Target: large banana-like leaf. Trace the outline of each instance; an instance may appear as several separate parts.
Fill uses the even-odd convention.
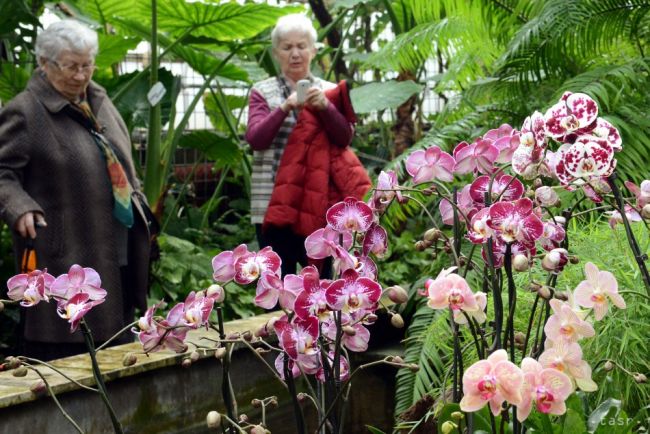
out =
[[[108,67],[123,60],[128,51],[134,49],[140,41],[140,38],[126,37],[116,35],[100,33],[98,34],[99,44],[99,50],[95,62],[98,68],[103,68]]]
[[[243,155],[238,145],[232,137],[206,130],[197,130],[182,136],[179,143],[180,147],[196,149],[204,153],[207,158],[215,162],[216,167],[223,167],[227,165],[235,166],[241,163]]]
[[[249,38],[254,36],[274,25],[279,17],[291,13],[304,11],[303,7],[276,7],[265,4],[247,4],[243,5],[233,2],[212,3],[194,2],[188,2],[184,0],[163,0],[158,2],[158,25],[160,30],[170,32],[176,35],[182,34],[189,30],[193,36],[204,36],[222,41],[231,41]],[[149,20],[151,15],[150,2],[142,2],[137,12],[142,19]]]
[[[354,108],[357,113],[367,113],[392,108],[396,108],[415,93],[419,93],[422,90],[423,86],[409,80],[400,82],[394,81],[390,81],[378,83],[370,83],[360,87],[352,89],[350,97]]]
[[[66,0],[65,2],[72,6],[88,17],[89,17],[103,27],[113,23],[113,18],[117,16],[122,17],[127,17],[132,16],[134,11],[138,5],[144,2],[143,0]]]

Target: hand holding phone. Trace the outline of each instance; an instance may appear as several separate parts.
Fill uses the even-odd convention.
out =
[[[303,79],[304,80],[299,80],[296,84],[296,88],[297,100],[298,104],[304,104],[306,99],[307,93],[310,87],[311,87],[311,83],[309,80]]]

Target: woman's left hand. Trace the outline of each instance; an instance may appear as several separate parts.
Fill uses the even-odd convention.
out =
[[[328,101],[325,96],[322,90],[316,87],[312,87],[308,90],[305,102],[305,106],[313,109],[320,110],[325,110],[328,105]]]

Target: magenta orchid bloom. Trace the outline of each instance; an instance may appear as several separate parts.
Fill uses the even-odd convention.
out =
[[[89,293],[85,292],[79,292],[66,300],[59,300],[57,310],[58,315],[62,318],[67,320],[71,325],[70,333],[73,333],[77,329],[80,322],[85,315],[95,306],[104,302],[103,298],[92,300]]]
[[[352,246],[352,234],[349,232],[340,233],[329,225],[324,228],[318,229],[307,237],[305,241],[305,248],[308,257],[314,259],[323,259],[331,256],[335,256],[336,249],[339,245],[341,235],[343,235],[343,243],[342,247],[346,250]]]
[[[202,326],[208,327],[208,323],[209,317],[213,309],[215,300],[212,298],[206,296],[202,293],[196,293],[193,291],[188,294],[184,303],[177,305],[182,307],[185,325],[193,329],[196,329]]]
[[[359,273],[359,277],[364,277],[374,281],[376,281],[378,276],[378,271],[377,266],[371,258],[367,256],[356,256],[357,260],[357,264],[355,268],[351,268]]]
[[[372,199],[375,208],[382,209],[386,207],[395,197],[398,201],[402,201],[402,196],[401,194],[397,176],[395,171],[381,171],[377,179],[377,184],[373,194]]]
[[[279,275],[281,264],[281,258],[274,252],[269,245],[258,252],[247,252],[235,260],[234,265],[235,272],[234,281],[239,284],[244,285],[251,283],[258,279],[264,272],[271,272]]]
[[[457,174],[475,173],[479,172],[485,174],[489,174],[493,171],[493,166],[500,153],[499,149],[495,146],[491,140],[478,139],[477,141],[470,145],[466,142],[462,142],[457,145],[453,152],[453,157],[456,163],[454,167],[454,173]]]
[[[497,202],[490,207],[488,225],[497,232],[499,238],[508,243],[519,241],[526,243],[532,243],[543,235],[543,224],[537,215],[533,211],[533,202],[527,198],[523,198],[513,202]]]
[[[334,281],[328,288],[326,292],[327,302],[333,310],[340,310],[345,313],[349,313],[364,309],[367,310],[374,310],[382,292],[381,286],[376,282],[366,277],[360,277],[356,271],[352,270],[346,270],[343,274],[341,279]]]
[[[566,412],[566,408],[565,401],[572,392],[573,388],[570,378],[566,375],[558,370],[550,368],[543,368],[539,362],[529,357],[527,357],[522,360],[521,368],[524,375],[524,381],[522,395],[522,400],[517,409],[517,418],[521,423],[529,416],[534,402],[538,411],[545,414],[561,415]]]
[[[519,180],[509,175],[499,173],[493,178],[490,195],[490,200],[493,204],[498,201],[513,201],[521,198],[524,193],[524,186]],[[485,195],[490,188],[490,181],[491,177],[487,175],[477,177],[470,186],[470,195],[473,201],[481,208],[485,206]]]
[[[99,275],[94,269],[86,267],[83,268],[75,263],[70,269],[68,273],[58,276],[52,284],[50,289],[52,297],[58,300],[66,300],[71,299],[75,294],[82,293],[88,294],[90,300],[102,300],[106,297],[107,293],[101,286],[101,280]]]
[[[352,197],[348,197],[343,201],[337,203],[328,209],[326,215],[326,219],[329,225],[337,231],[342,233],[349,232],[364,232],[368,230],[373,221],[373,214],[372,210],[367,204]]]
[[[319,336],[319,321],[317,317],[311,316],[305,319],[295,317],[290,324],[284,315],[280,320],[276,321],[274,325],[275,331],[279,339],[280,344],[283,349],[291,359],[301,361],[302,356],[308,356],[316,355],[318,351],[317,341]]]
[[[631,206],[626,204],[624,207],[625,209],[625,214],[627,219],[630,223],[642,221],[643,219],[637,210]],[[609,216],[608,223],[611,228],[615,230],[616,224],[623,224],[623,219],[621,213],[617,210],[605,212]]]
[[[320,368],[320,363],[317,353],[309,357],[303,357],[301,362],[296,361],[286,356],[286,353],[282,352],[275,359],[274,365],[280,377],[284,380],[286,380],[284,369],[285,357],[287,361],[287,366],[293,378],[299,377],[303,372],[306,374],[316,374]]]
[[[496,233],[488,224],[488,220],[490,219],[489,208],[483,208],[472,217],[467,233],[467,237],[472,243],[477,244],[486,243]]]
[[[470,221],[473,215],[478,211],[475,204],[470,195],[470,185],[466,185],[457,195],[457,205],[460,211],[459,214],[459,219],[461,223]],[[439,209],[443,223],[447,225],[453,225],[454,213],[454,208],[447,198],[442,198],[439,204]]]
[[[631,193],[635,195],[637,208],[640,210],[646,205],[650,204],[650,180],[643,180],[639,186],[630,181],[625,181],[625,185]]]
[[[323,318],[328,315],[330,308],[328,305],[326,294],[327,285],[324,281],[320,281],[317,269],[311,265],[303,269],[303,288],[296,298],[294,305],[294,310],[297,316],[305,320],[311,317]]]
[[[580,306],[594,310],[595,320],[600,320],[606,315],[608,308],[608,302],[610,301],[616,306],[621,309],[626,309],[626,302],[618,292],[618,285],[616,279],[612,273],[607,271],[600,271],[597,266],[590,262],[585,263],[585,272],[586,280],[579,283],[574,292],[575,302]]]
[[[545,124],[547,135],[555,139],[560,139],[569,134],[582,128],[586,128],[597,120],[598,114],[598,107],[595,101],[587,95],[582,93],[577,93],[565,92],[558,103],[551,107],[544,116]]]
[[[592,337],[596,334],[592,325],[580,318],[576,312],[574,312],[570,305],[557,299],[551,299],[550,305],[554,313],[549,318],[544,326],[544,330],[548,339],[554,343],[558,341],[564,341],[570,343],[575,342],[584,337]]]
[[[582,390],[586,392],[591,392],[597,390],[597,384],[591,379],[592,370],[588,363],[583,360],[583,355],[582,350],[579,344],[574,342],[573,343],[565,342],[560,340],[554,343],[548,341],[545,350],[539,357],[539,361],[543,368],[551,368],[559,371],[565,374]]]
[[[350,377],[349,363],[346,357],[342,354],[340,354],[339,359],[339,365],[340,367],[339,371],[340,375],[340,381],[345,381]],[[328,369],[333,371],[334,353],[333,351],[330,351],[325,359],[328,365]],[[323,383],[326,381],[326,377],[325,372],[323,367],[321,367],[316,374],[317,380]]]
[[[373,223],[365,234],[362,245],[363,245],[362,255],[366,256],[371,253],[380,258],[384,255],[387,249],[387,238],[388,238],[386,230],[381,226],[375,223]]]
[[[8,295],[9,299],[19,301],[21,306],[30,307],[35,305],[42,301],[49,302],[50,288],[56,279],[51,275],[46,270],[35,270],[26,274],[19,274],[12,277],[7,281]]]
[[[525,119],[520,134],[520,146],[513,152],[511,160],[513,171],[526,179],[531,179],[537,176],[546,148],[546,131],[544,118],[542,114],[536,111],[530,116]]]
[[[245,254],[249,253],[246,244],[241,244],[232,251],[224,251],[215,256],[212,260],[213,274],[213,278],[216,282],[225,283],[233,279],[235,275],[235,269],[234,264],[237,259]]]
[[[562,225],[555,223],[555,221],[551,219],[544,222],[544,230],[542,236],[537,240],[543,249],[547,251],[551,251],[559,247],[566,236],[566,232]]]
[[[471,412],[478,411],[488,403],[494,416],[500,415],[503,401],[515,405],[519,405],[521,401],[521,390],[524,380],[522,370],[508,360],[507,352],[502,349],[494,352],[485,360],[480,360],[468,368],[463,375],[463,391],[464,395],[460,403],[461,410],[465,412]]]
[[[278,302],[280,294],[283,290],[283,282],[278,275],[269,271],[264,271],[257,282],[256,293],[254,304],[265,309],[271,309],[275,307]]]
[[[499,268],[503,267],[507,247],[507,243],[498,238],[493,238],[493,245],[492,266]],[[535,243],[529,243],[516,241],[510,244],[511,248],[511,259],[518,255],[523,255],[531,259],[536,253]],[[483,260],[486,264],[490,265],[488,253],[487,244],[483,243],[481,252]]]
[[[418,150],[411,153],[408,157],[405,164],[407,172],[413,177],[414,184],[419,184],[437,179],[447,182],[453,181],[453,174],[455,163],[454,159],[448,154],[444,152],[437,146],[433,146],[423,150]]]

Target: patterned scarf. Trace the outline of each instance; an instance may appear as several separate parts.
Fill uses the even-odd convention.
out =
[[[111,184],[114,199],[113,212],[113,216],[122,224],[128,228],[132,227],[134,220],[131,198],[132,189],[127,178],[126,173],[115,152],[106,137],[99,132],[103,130],[98,123],[86,99],[84,98],[79,102],[72,104],[77,107],[92,126],[89,130],[92,136],[103,155],[107,165],[107,169]]]

